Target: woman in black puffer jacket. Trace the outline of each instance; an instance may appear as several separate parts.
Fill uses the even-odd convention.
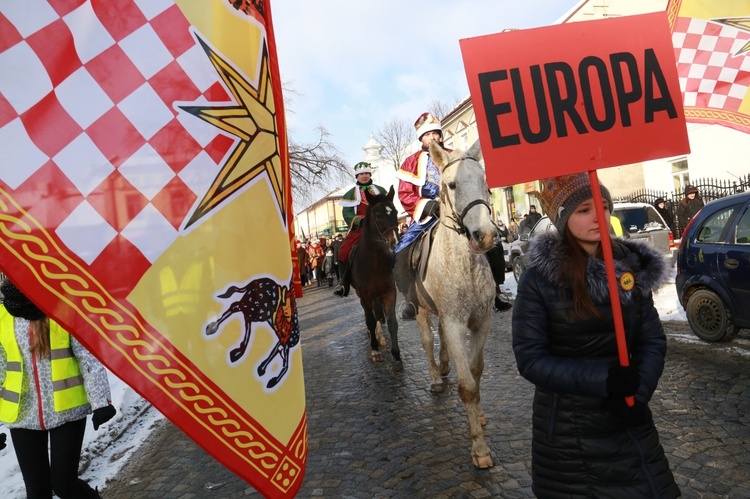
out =
[[[526,267],[519,282],[513,316],[513,346],[519,372],[536,386],[533,408],[532,470],[533,490],[538,497],[674,498],[680,495],[654,425],[648,403],[662,374],[666,349],[666,340],[651,294],[667,279],[668,267],[660,253],[646,243],[634,240],[613,240],[613,252],[630,359],[630,367],[620,367],[605,268],[601,255],[600,239],[590,186],[586,173],[542,181],[543,206],[558,230],[535,238],[526,256]],[[609,209],[612,205],[608,190],[602,186],[602,194]],[[627,407],[624,396],[635,395],[635,406]]]

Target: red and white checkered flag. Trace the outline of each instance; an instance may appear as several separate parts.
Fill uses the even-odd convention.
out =
[[[34,0],[0,2],[0,144],[0,269],[48,314],[73,334],[106,365],[220,461],[267,496],[293,496],[302,482],[307,449],[304,386],[293,278],[291,202],[283,104],[269,0]]]
[[[667,9],[673,31],[675,54],[687,121],[721,124],[750,133],[750,100],[748,93],[750,82],[750,2],[732,2],[730,6],[720,2],[710,2],[703,0],[670,0]]]

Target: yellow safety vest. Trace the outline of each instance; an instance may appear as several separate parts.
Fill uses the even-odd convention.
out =
[[[610,215],[611,231],[616,237],[620,237],[624,234],[622,225],[620,220],[614,215]]]
[[[163,269],[160,274],[160,281],[163,305],[167,317],[172,317],[181,313],[189,314],[195,311],[199,298],[199,294],[202,276],[203,266],[201,263],[193,263],[182,278],[178,285],[173,269],[170,267]]]
[[[85,405],[88,401],[79,364],[72,351],[70,335],[55,322],[50,319],[51,372],[53,387],[54,409],[58,412]],[[23,365],[23,358],[14,334],[14,319],[6,310],[4,306],[0,306],[0,341],[6,353],[6,376],[0,394],[0,421],[11,423],[17,421],[22,387]]]

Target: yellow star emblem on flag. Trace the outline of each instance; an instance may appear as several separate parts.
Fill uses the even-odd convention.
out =
[[[198,36],[198,40],[236,104],[228,105],[194,106],[178,106],[183,110],[240,139],[227,158],[215,180],[186,223],[187,228],[216,208],[262,173],[267,173],[282,219],[286,222],[281,160],[279,152],[278,132],[276,118],[276,111],[268,62],[268,51],[264,44],[260,68],[257,89],[247,79]]]

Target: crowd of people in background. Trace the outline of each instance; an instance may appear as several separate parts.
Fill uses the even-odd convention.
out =
[[[305,287],[315,284],[319,287],[325,284],[329,287],[340,281],[340,269],[338,255],[343,239],[342,234],[338,234],[331,240],[324,237],[302,241],[296,241],[297,251],[298,269],[301,285]]]

